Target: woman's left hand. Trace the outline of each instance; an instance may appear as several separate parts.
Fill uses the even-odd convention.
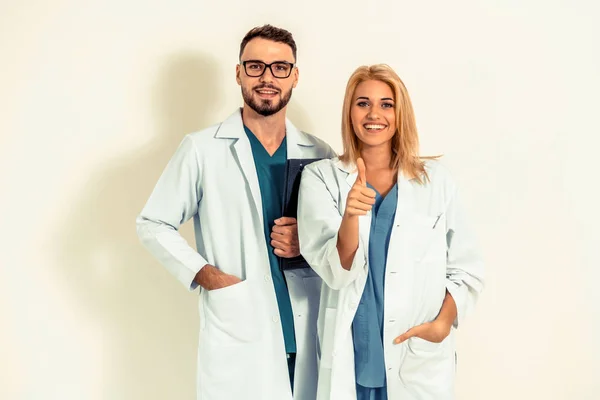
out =
[[[394,340],[394,344],[399,344],[412,337],[418,337],[427,341],[435,343],[440,343],[450,334],[452,323],[449,323],[441,319],[436,319],[436,320],[419,325],[410,329],[403,334],[399,336]]]

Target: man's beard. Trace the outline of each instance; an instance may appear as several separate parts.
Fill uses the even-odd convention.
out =
[[[266,85],[253,88],[249,93],[243,86],[242,88],[242,95],[245,103],[258,114],[266,117],[277,113],[285,107],[290,101],[292,93],[292,89],[285,93],[280,97],[280,101],[276,103],[277,97],[270,100],[254,100],[253,95],[254,90],[263,89],[269,89],[278,90],[270,86]]]

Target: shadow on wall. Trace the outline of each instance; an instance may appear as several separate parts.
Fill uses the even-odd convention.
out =
[[[287,112],[287,116],[290,120],[296,127],[302,131],[312,134],[318,137],[322,138],[322,135],[315,131],[313,125],[307,115],[305,111],[293,98],[288,105]]]
[[[198,329],[197,298],[177,282],[139,243],[135,227],[135,217],[142,209],[160,174],[185,134],[201,129],[217,122],[211,119],[222,101],[217,84],[219,71],[217,63],[205,54],[181,53],[168,58],[155,89],[154,112],[158,135],[154,141],[125,158],[112,160],[89,179],[88,184],[58,232],[58,264],[66,282],[65,286],[80,308],[101,326],[103,339],[102,398],[118,400],[195,399],[196,350]],[[181,229],[185,238],[193,244],[191,221]]]

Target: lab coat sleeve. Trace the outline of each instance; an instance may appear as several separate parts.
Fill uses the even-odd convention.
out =
[[[350,270],[344,269],[341,264],[337,248],[338,232],[342,219],[338,206],[325,182],[321,173],[310,164],[303,171],[300,184],[298,203],[298,234],[301,254],[313,269],[329,287],[335,290],[339,290],[353,282],[366,267],[366,260],[363,247],[360,241]]]
[[[140,215],[136,218],[137,233],[141,242],[158,261],[188,289],[193,290],[198,286],[194,281],[195,276],[207,262],[196,250],[191,247],[178,231],[180,225],[192,218],[198,212],[198,204],[200,200],[201,174],[197,151],[192,137],[188,135],[183,140],[164,170]]]
[[[484,286],[484,266],[474,234],[468,226],[463,208],[460,202],[458,192],[456,189],[448,204],[446,211],[447,232],[446,236],[447,246],[447,267],[446,271],[447,283],[446,287],[456,303],[457,315],[454,325],[456,327],[471,313]]]

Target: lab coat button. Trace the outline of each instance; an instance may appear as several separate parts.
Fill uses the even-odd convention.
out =
[[[274,323],[278,322],[279,318],[277,316],[273,316],[272,319]]]
[[[265,275],[264,278],[265,282],[269,282],[270,281],[270,277],[269,275]]]

